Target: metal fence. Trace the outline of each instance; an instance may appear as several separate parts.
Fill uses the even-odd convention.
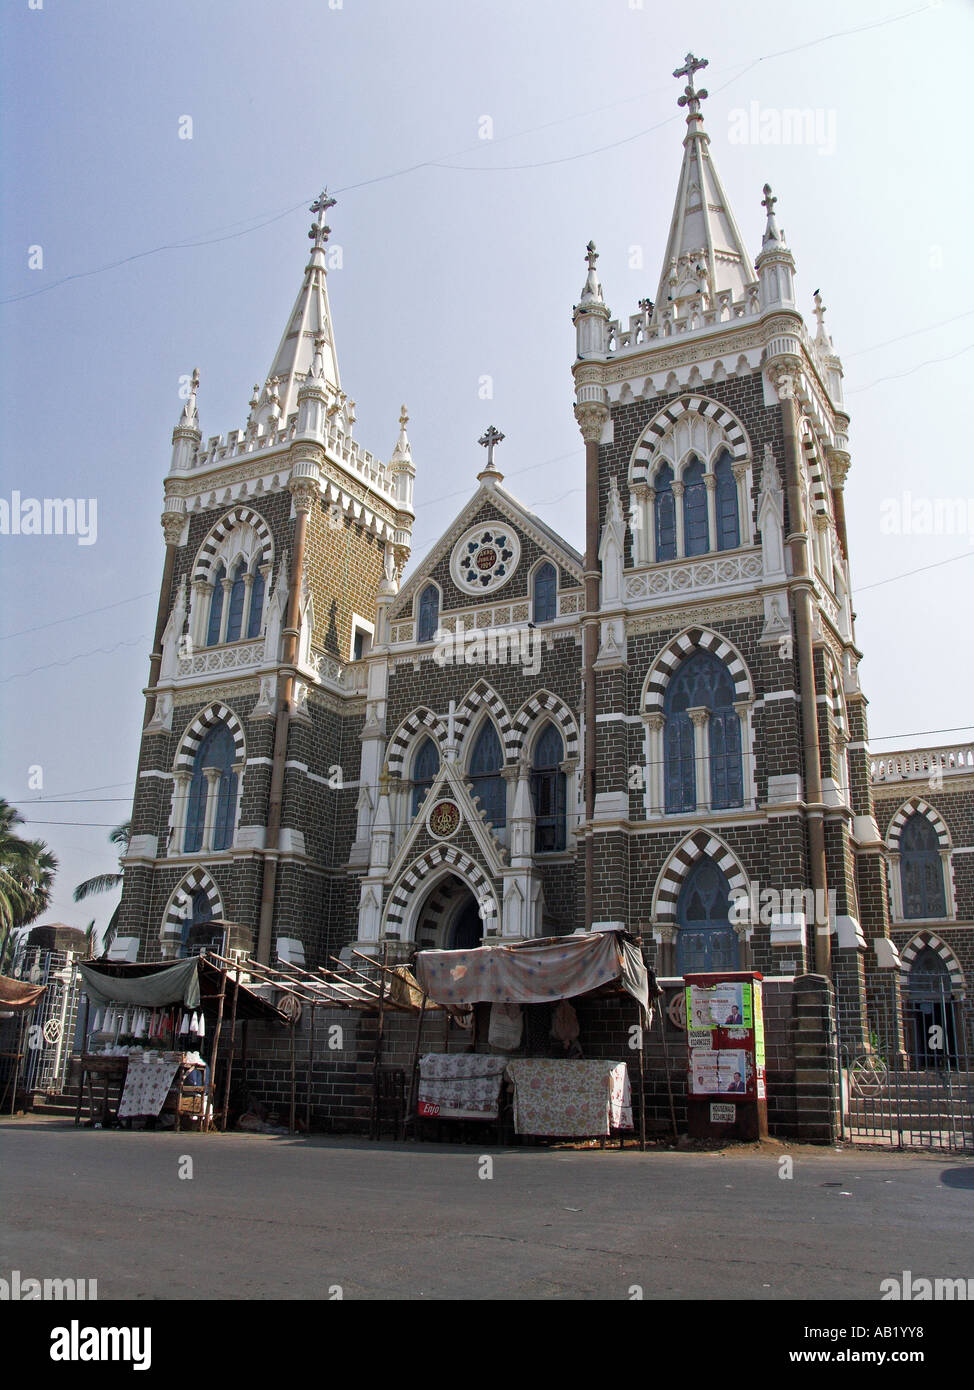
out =
[[[868,1014],[869,1046],[841,1048],[844,1138],[898,1148],[917,1148],[945,1152],[974,1153],[974,1006],[968,1001],[954,998],[948,983],[941,983],[915,995],[904,991],[898,1012],[892,1001],[872,1001]]]
[[[26,1020],[22,1043],[24,1053],[18,1088],[26,1091],[62,1092],[65,1086],[76,1030],[79,996],[78,958],[76,954],[28,947],[17,971],[18,978],[47,987],[36,1009]]]

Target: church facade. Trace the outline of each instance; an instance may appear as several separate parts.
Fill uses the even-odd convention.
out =
[[[843,492],[851,463],[840,363],[817,294],[812,328],[795,301],[795,263],[765,186],[766,231],[755,258],[744,244],[710,153],[692,57],[684,67],[687,128],[675,207],[656,297],[613,320],[589,244],[586,279],[576,307],[575,414],[585,446],[585,551],[577,551],[503,487],[501,434],[490,427],[473,496],[408,580],[416,477],[404,408],[388,462],[368,452],[354,439],[355,405],[342,388],[327,289],[329,197],[315,201],[311,259],[265,385],[255,387],[245,428],[202,441],[196,379],[174,436],[162,519],[166,548],[119,928],[146,960],[171,957],[211,945],[215,921],[231,921],[258,958],[318,965],[348,946],[402,960],[418,948],[519,940],[619,922],[640,939],[657,974],[754,967],[769,976],[827,974],[836,985],[844,1034],[864,1038],[871,997],[893,1002],[915,956],[932,950],[961,995],[973,965],[974,883],[970,877],[974,775],[969,750],[912,760],[908,774],[870,756],[851,601]]]

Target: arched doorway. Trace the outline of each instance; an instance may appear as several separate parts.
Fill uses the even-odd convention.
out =
[[[927,944],[916,956],[909,970],[906,1005],[906,1040],[913,1064],[919,1068],[942,1066],[956,1059],[956,1047],[952,985],[949,971],[937,951]]]
[[[740,968],[739,939],[729,920],[730,894],[727,878],[719,867],[710,858],[702,858],[692,869],[684,883],[677,904],[678,927],[676,973],[736,970]]]
[[[466,883],[455,875],[449,874],[432,886],[420,907],[416,923],[415,940],[419,949],[472,949],[482,944],[483,924],[477,899]]]

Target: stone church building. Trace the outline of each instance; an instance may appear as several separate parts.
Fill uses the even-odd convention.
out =
[[[768,976],[827,975],[836,983],[844,1031],[863,1037],[870,998],[893,999],[919,961],[961,997],[974,966],[974,770],[969,749],[870,756],[851,601],[844,491],[851,467],[842,368],[817,294],[810,324],[795,301],[795,261],[766,186],[763,243],[746,247],[715,166],[688,60],[682,166],[656,294],[612,319],[591,242],[577,305],[574,413],[584,442],[585,551],[576,550],[503,486],[501,434],[490,428],[469,463],[477,490],[405,583],[422,474],[412,461],[405,408],[388,461],[357,443],[355,404],[342,387],[327,285],[330,198],[318,198],[304,277],[264,384],[255,386],[244,428],[203,440],[194,385],[174,433],[162,520],[166,548],[119,928],[149,961],[210,946],[214,920],[235,922],[258,959],[316,964],[350,946],[403,959],[417,948],[509,941],[619,922],[641,938],[649,963],[664,977],[693,969],[758,968]]]

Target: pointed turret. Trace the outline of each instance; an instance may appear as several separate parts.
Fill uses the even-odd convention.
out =
[[[191,379],[190,392],[172,437],[173,449],[171,463],[171,471],[190,469],[193,465],[195,455],[201,440],[201,435],[197,405],[197,396],[200,380],[198,369],[194,369]]]
[[[740,301],[754,282],[750,259],[712,159],[699,105],[707,95],[706,89],[694,90],[694,74],[709,62],[688,53],[684,67],[673,72],[676,77],[687,76],[687,85],[678,105],[688,107],[684,154],[674,211],[655,304],[653,323],[674,316],[680,317],[695,304],[702,310],[717,308],[719,296],[728,296],[731,301]]]
[[[256,418],[265,428],[285,422],[298,409],[298,393],[312,366],[318,341],[322,339],[321,374],[328,391],[337,394],[341,387],[326,282],[326,245],[331,229],[325,224],[325,214],[336,202],[324,191],[309,209],[317,216],[308,234],[314,245],[305,269],[304,278],[258,403]]]
[[[596,272],[598,254],[594,241],[589,241],[586,250],[586,259],[588,266],[588,273],[579,303],[574,307],[573,322],[576,328],[578,357],[602,356],[607,352],[609,312],[604,300],[601,284]]]
[[[404,403],[399,418],[400,430],[396,445],[388,465],[388,470],[398,509],[413,514],[413,491],[415,476],[415,467],[412,459],[410,445],[406,430],[409,417]]]
[[[769,183],[763,186],[764,197],[761,203],[767,214],[766,226],[762,241],[762,248],[755,262],[760,284],[760,300],[762,310],[794,309],[796,305],[794,280],[795,262],[792,254],[785,241],[784,233],[778,229],[774,210],[777,199],[773,194]]]

